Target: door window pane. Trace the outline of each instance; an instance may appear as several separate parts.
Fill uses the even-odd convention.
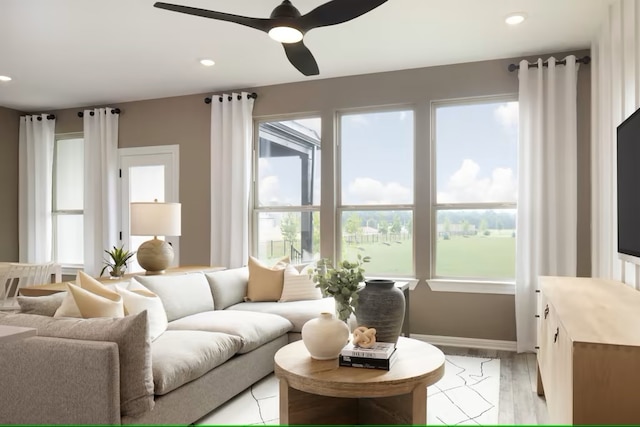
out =
[[[165,202],[165,196],[164,175],[165,169],[164,165],[153,165],[149,166],[137,166],[129,168],[130,183],[129,194],[132,202],[152,202],[156,200],[159,202]]]
[[[165,202],[165,165],[149,165],[147,166],[135,166],[129,168],[129,196],[131,202],[152,202],[156,200],[159,202]],[[140,245],[145,242],[154,238],[154,236],[140,236],[136,235],[129,238],[129,251],[137,251]],[[134,272],[145,271],[137,262],[137,257],[133,256],[128,262],[127,272]],[[160,240],[164,240],[164,236],[157,236]]]

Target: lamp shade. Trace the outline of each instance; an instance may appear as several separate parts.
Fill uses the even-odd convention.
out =
[[[130,204],[131,212],[131,235],[150,236],[181,236],[181,203],[157,202],[134,202]]]

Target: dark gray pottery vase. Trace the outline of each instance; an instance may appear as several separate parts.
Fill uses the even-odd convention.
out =
[[[376,329],[376,342],[389,342],[396,343],[400,335],[403,323],[405,310],[405,298],[403,293],[400,289],[396,288],[394,280],[384,279],[371,279],[365,281],[365,287],[358,291],[358,303],[355,313],[358,325]]]

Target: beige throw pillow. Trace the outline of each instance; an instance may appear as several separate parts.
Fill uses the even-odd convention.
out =
[[[123,299],[118,293],[109,291],[109,293],[97,294],[84,289],[68,282],[67,287],[83,318],[97,318],[102,317],[119,318],[124,317],[124,312]]]
[[[92,277],[82,271],[79,271],[76,277],[76,286],[89,292],[113,301],[120,299],[120,305],[122,305],[121,297],[114,291],[110,289]],[[68,292],[61,305],[55,312],[54,317],[75,317],[79,318],[84,317],[80,310],[72,292]],[[84,295],[79,297],[86,303],[87,298],[83,298]],[[124,309],[122,309],[122,315],[118,317],[124,317]]]
[[[278,302],[296,301],[303,300],[314,300],[323,298],[320,290],[313,281],[311,275],[317,264],[313,263],[306,266],[300,271],[292,264],[288,264],[284,272],[284,280],[282,294]]]
[[[282,293],[284,277],[284,270],[289,261],[288,256],[282,259],[272,267],[267,266],[254,257],[249,257],[248,267],[249,273],[246,301],[258,302],[259,301],[278,301]]]

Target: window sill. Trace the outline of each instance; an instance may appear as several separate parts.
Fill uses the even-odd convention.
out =
[[[409,285],[409,290],[412,291],[415,289],[419,281],[420,280],[415,278],[399,277],[394,277],[372,276],[367,276],[366,275],[365,280],[370,279],[388,279],[392,280],[396,282],[407,282]]]
[[[432,291],[437,292],[453,292],[470,293],[493,294],[498,294],[515,295],[515,283],[513,282],[484,281],[464,280],[440,279],[427,279],[426,281]]]
[[[68,265],[63,264],[62,267],[62,275],[65,276],[73,276],[75,277],[77,275],[78,271],[82,271],[84,267],[83,265],[71,264],[66,264]]]

